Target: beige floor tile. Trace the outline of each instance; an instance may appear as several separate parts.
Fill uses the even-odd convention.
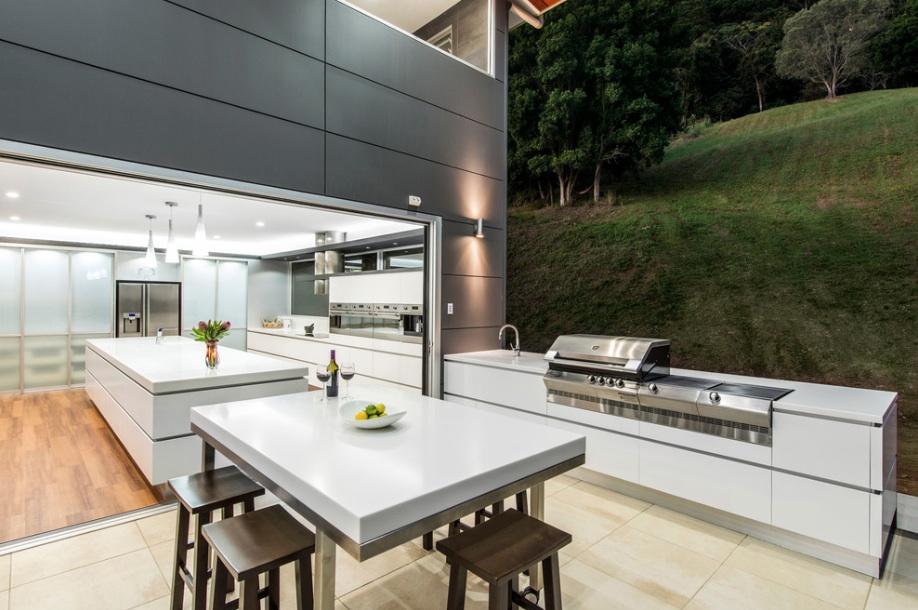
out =
[[[620,528],[578,556],[579,560],[644,592],[651,595],[664,603],[680,607],[684,606],[715,571],[720,566],[720,562],[672,543],[650,535],[626,525]]]
[[[0,556],[0,591],[4,591],[10,588],[11,555]]]
[[[576,483],[580,480],[570,476],[562,474],[546,481],[545,486],[545,493],[546,497],[550,496]]]
[[[866,606],[866,610],[913,610],[918,607],[918,580],[912,579],[898,575],[893,575],[899,578],[889,579],[885,578],[881,581],[875,581],[871,587]],[[918,566],[913,565],[912,569],[918,572]]]
[[[147,545],[151,547],[166,541],[173,541],[175,536],[176,526],[177,510],[173,510],[158,514],[153,516],[138,520],[136,522],[145,540]]]
[[[60,573],[145,548],[146,544],[140,530],[134,522],[114,526],[17,552],[12,554],[11,579],[10,586],[13,588]]]
[[[865,575],[792,551],[747,536],[726,561],[725,565],[743,570],[843,608],[863,608],[866,601],[872,579]]]
[[[904,596],[909,596],[918,601],[918,563],[913,563],[911,567],[912,576],[908,576],[892,572],[885,572],[881,580],[874,579],[871,589],[882,589],[894,592]]]
[[[0,610],[9,610],[9,591],[0,591]]]
[[[594,544],[622,526],[624,519],[603,517],[594,510],[590,510],[562,501],[556,501],[553,496],[546,501],[545,518],[546,522],[567,532],[572,535],[572,542],[567,546],[563,548],[563,552],[571,557],[576,557]]]
[[[71,610],[125,610],[137,607],[168,595],[169,589],[149,550],[144,549],[81,567],[11,589],[9,610],[42,610],[64,608]]]
[[[629,521],[649,508],[650,504],[586,482],[581,481],[550,496],[552,501],[559,501],[573,505],[607,519],[623,524]]]
[[[561,590],[565,610],[629,610],[633,609],[650,610],[666,610],[680,607],[667,604],[652,595],[608,575],[576,559],[561,568]]]
[[[145,604],[138,606],[130,610],[169,610],[171,601],[170,596],[166,596]]]
[[[918,579],[918,536],[913,534],[898,532],[894,536],[889,552],[885,569],[885,573],[892,573],[901,574],[909,577],[913,579]]]
[[[722,562],[732,553],[743,539],[745,535],[657,506],[653,506],[628,522],[628,526],[694,551],[716,560]]]
[[[341,602],[350,610],[431,610],[445,607],[448,588],[449,572],[441,557],[430,554],[372,583],[341,597]],[[467,589],[466,610],[484,610],[487,605],[487,589],[479,580],[470,575]]]
[[[758,610],[833,610],[838,608],[834,605],[739,569],[723,565],[701,589],[685,608],[689,610],[714,610],[729,609]]]
[[[336,591],[338,598],[342,596],[380,578],[425,556],[427,553],[413,544],[407,543],[392,550],[363,562],[358,562],[340,548],[336,555]],[[442,555],[439,559],[442,563]]]

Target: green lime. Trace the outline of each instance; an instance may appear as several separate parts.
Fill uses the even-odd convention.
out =
[[[365,408],[365,412],[370,416],[372,416],[377,413],[377,407],[374,405],[369,405]]]
[[[378,419],[379,417],[378,415],[374,414],[368,416],[368,419]]]

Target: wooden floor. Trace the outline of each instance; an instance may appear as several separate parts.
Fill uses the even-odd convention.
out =
[[[152,489],[134,465],[84,391],[84,389],[0,397],[0,543],[156,504],[158,500]]]

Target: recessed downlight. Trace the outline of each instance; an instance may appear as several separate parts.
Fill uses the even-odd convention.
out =
[[[256,224],[257,227],[264,227],[265,225],[266,224],[262,221],[257,221]]]
[[[14,216],[16,215],[8,217],[10,220],[16,222],[16,221],[20,221],[22,219],[18,216]]]
[[[7,191],[5,194],[7,198],[13,199],[17,199],[21,196],[18,192],[14,191]]]
[[[221,236],[219,235],[215,235],[214,234],[213,239],[217,239],[217,240],[221,239]]]

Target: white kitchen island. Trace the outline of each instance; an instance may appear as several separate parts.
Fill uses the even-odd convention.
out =
[[[890,392],[672,368],[672,375],[792,389],[791,393],[774,402],[772,417],[772,445],[765,446],[555,403],[548,400],[543,377],[549,366],[542,354],[493,351],[444,355],[444,399],[586,435],[587,447],[586,464],[572,475],[873,576],[879,575],[897,510],[896,475],[897,394]]]
[[[183,337],[166,337],[157,345],[155,337],[141,338],[94,339],[86,341],[86,391],[134,462],[152,485],[162,485],[170,478],[198,472],[201,466],[201,440],[191,432],[189,421],[190,408],[197,405],[307,391],[307,366],[220,346],[220,365],[214,370],[207,369],[204,362],[205,345]]]
[[[383,402],[390,411],[407,410],[407,414],[390,427],[373,430],[360,429],[338,415],[338,400],[320,401],[316,393],[288,395],[194,408],[191,415],[192,429],[254,479],[316,526],[316,608],[330,610],[334,603],[335,544],[362,561],[520,491],[535,486],[532,502],[537,517],[543,481],[584,463],[584,436],[488,413],[406,391],[380,386],[352,387],[352,394],[365,403]]]

